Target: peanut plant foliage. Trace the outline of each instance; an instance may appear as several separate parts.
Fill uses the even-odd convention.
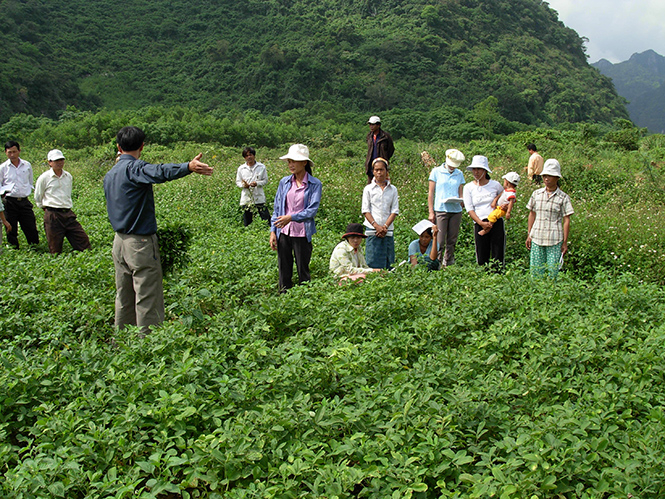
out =
[[[525,141],[532,137],[564,166],[563,189],[572,196],[574,207],[570,252],[557,282],[531,280],[528,270],[525,203],[534,187],[524,181],[507,230],[507,268],[503,274],[489,274],[475,265],[471,222],[465,213],[455,267],[427,274],[404,265],[388,274],[341,286],[327,274],[328,258],[348,223],[360,221],[363,141],[310,143],[315,173],[324,186],[312,263],[312,281],[281,295],[277,292],[277,261],[268,244],[268,228],[259,220],[243,228],[234,179],[241,151],[213,144],[146,145],[147,161],[188,160],[200,150],[216,171],[211,179],[193,176],[155,187],[158,222],[168,237],[171,268],[164,278],[167,320],[141,340],[133,329],[113,330],[114,275],[111,254],[112,232],[106,217],[101,181],[114,156],[109,146],[65,151],[74,180],[74,208],[92,240],[92,251],[49,256],[45,241],[35,249],[5,250],[0,258],[3,285],[0,300],[0,496],[15,498],[463,498],[627,498],[651,498],[665,496],[665,365],[662,358],[665,341],[665,257],[662,231],[663,141],[657,136],[643,138],[639,151],[621,151],[599,140],[585,145],[582,131],[543,131],[457,145],[467,156],[486,153],[497,177],[526,165]],[[428,170],[419,160],[425,148],[440,162],[448,143],[423,144],[399,140],[390,178],[400,191],[401,212],[396,222],[397,261],[407,260],[407,244],[416,237],[410,227],[425,216]],[[268,200],[273,198],[278,179],[289,172],[279,158],[289,144],[275,149],[258,148],[257,159],[269,166]],[[24,149],[37,174],[46,169],[41,159],[50,145]]]

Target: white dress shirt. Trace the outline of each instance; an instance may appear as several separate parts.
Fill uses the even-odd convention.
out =
[[[19,163],[18,167],[14,166],[9,159],[0,165],[0,195],[7,195],[11,197],[21,198],[28,197],[32,191],[33,187],[33,171],[30,163],[19,158]]]
[[[34,197],[36,205],[41,208],[47,207],[54,208],[66,208],[71,209],[73,205],[71,197],[73,181],[71,174],[63,170],[59,178],[51,168],[40,175],[36,183]]]

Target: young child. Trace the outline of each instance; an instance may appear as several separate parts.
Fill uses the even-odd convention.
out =
[[[494,209],[490,214],[487,219],[490,223],[494,224],[499,219],[505,216],[506,220],[510,220],[510,215],[516,199],[516,188],[520,180],[520,176],[515,172],[510,172],[502,177],[504,181],[504,189],[503,193],[496,197],[492,203]],[[477,233],[481,236],[487,234],[491,229],[482,230]],[[507,206],[506,210],[501,208],[506,205]]]
[[[245,147],[241,153],[246,162],[238,168],[236,178],[236,185],[242,189],[240,205],[243,210],[243,223],[245,227],[252,223],[256,211],[264,221],[270,221],[270,215],[265,203],[266,200],[263,187],[268,181],[268,177],[265,165],[256,161],[255,157],[256,153],[255,149],[251,147]]]
[[[336,246],[331,256],[329,266],[331,272],[341,278],[341,280],[350,279],[352,280],[363,279],[367,273],[380,270],[368,267],[362,252],[361,246],[362,242],[367,236],[364,234],[363,225],[359,223],[352,223],[347,226],[346,232],[342,237],[343,240]]]

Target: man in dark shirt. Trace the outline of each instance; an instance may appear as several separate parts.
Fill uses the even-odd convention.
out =
[[[141,129],[132,126],[121,128],[116,137],[119,154],[116,164],[104,177],[104,186],[109,220],[115,232],[112,254],[115,268],[116,289],[115,310],[115,326],[121,328],[126,325],[138,325],[143,335],[149,333],[149,326],[162,323],[165,316],[161,266],[158,243],[156,235],[157,227],[152,184],[162,183],[184,177],[192,172],[211,176],[213,169],[200,161],[202,154],[198,155],[188,163],[151,165],[139,159],[144,146],[145,134]]]
[[[377,116],[371,116],[368,121],[370,131],[367,137],[368,152],[365,163],[365,168],[368,179],[368,185],[373,180],[373,171],[372,162],[378,157],[385,159],[389,162],[394,152],[394,147],[392,137],[385,131],[381,129],[381,119]]]

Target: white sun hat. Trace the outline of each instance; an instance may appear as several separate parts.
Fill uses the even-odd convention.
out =
[[[286,155],[280,157],[281,160],[286,160],[290,159],[296,161],[308,161],[313,167],[313,163],[309,157],[309,150],[307,146],[303,144],[293,144]]]
[[[561,167],[559,163],[556,159],[548,159],[545,163],[542,171],[541,176],[547,175],[561,178]]]
[[[472,160],[472,162],[468,167],[467,165],[467,170],[471,170],[475,168],[480,168],[485,170],[489,173],[493,172],[490,170],[487,157],[480,155],[475,155]]]

